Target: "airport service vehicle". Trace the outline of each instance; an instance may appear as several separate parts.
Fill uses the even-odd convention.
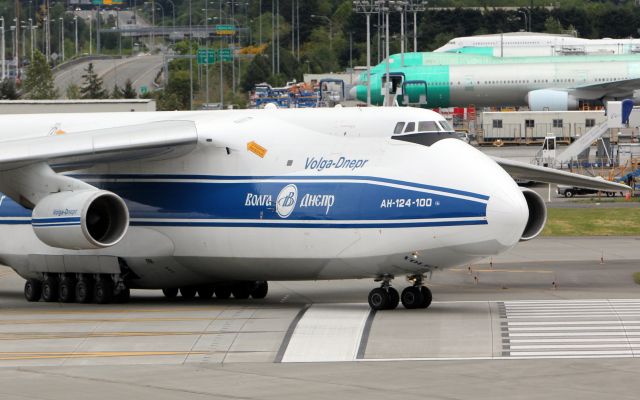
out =
[[[573,197],[576,195],[581,195],[596,194],[601,191],[592,189],[573,186],[558,185],[556,190],[557,194],[569,198]],[[608,197],[616,197],[616,191],[607,191],[603,193]]]
[[[465,107],[472,104],[478,107],[527,106],[533,111],[554,111],[575,110],[584,105],[602,105],[608,100],[634,99],[634,91],[640,88],[640,54],[593,56],[550,57],[516,57],[504,58],[478,54],[424,53],[393,54],[389,59],[389,78],[387,79],[387,64],[386,60],[371,69],[371,101],[373,105],[391,104],[385,101],[385,85],[393,99],[400,105],[413,105],[426,108]],[[351,89],[351,97],[367,102],[367,73],[363,73],[359,78],[358,84]]]
[[[499,57],[548,56],[598,55],[611,54],[631,54],[640,53],[640,39],[634,38],[615,39],[611,38],[595,39],[578,38],[570,35],[529,32],[508,32],[510,33],[481,35],[454,38],[433,52],[442,52],[489,55]]]
[[[267,295],[269,280],[304,280],[368,278],[381,282],[367,297],[373,309],[394,309],[401,300],[406,308],[425,308],[431,303],[431,292],[423,285],[425,276],[434,271],[466,264],[507,251],[520,241],[532,239],[542,230],[547,215],[543,200],[531,190],[518,188],[511,176],[611,190],[625,190],[623,185],[506,160],[492,159],[460,140],[440,114],[417,108],[336,108],[332,109],[246,110],[179,112],[22,115],[0,116],[3,129],[0,148],[0,233],[0,261],[26,279],[24,294],[28,301],[95,302],[127,301],[130,288],[162,289],[167,297],[204,298],[261,298]],[[391,285],[395,276],[406,276],[412,283],[400,293]]]

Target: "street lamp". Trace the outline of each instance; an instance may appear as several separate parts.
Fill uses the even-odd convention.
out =
[[[157,7],[156,9],[160,9],[162,18],[161,21],[163,22],[161,22],[164,27],[165,23],[165,16],[164,9],[160,3],[156,3]]]
[[[411,0],[407,6],[406,11],[409,12],[413,12],[413,29],[414,31],[413,36],[414,52],[417,52],[417,12],[421,12],[425,11],[428,1],[424,0]]]
[[[77,58],[78,54],[78,28],[77,15],[74,15],[75,31],[75,55]]]
[[[64,41],[64,21],[63,17],[61,17],[59,18],[60,24],[60,29],[61,33],[60,38],[60,49],[62,60],[63,63],[65,60]]]
[[[372,0],[357,0],[353,2],[354,6],[354,11],[358,13],[364,13],[366,17],[367,33],[366,46],[367,44],[367,105],[370,106],[371,104],[371,56],[370,23],[370,16],[375,13],[379,13],[380,9],[380,5],[378,1]]]
[[[170,0],[166,0],[171,4],[172,8],[172,22],[174,30],[175,32],[175,4]]]
[[[1,33],[1,38],[2,42],[0,46],[2,65],[2,80],[6,79],[6,67],[5,50],[6,52],[5,45],[5,26],[4,17],[0,15],[0,19],[1,27],[0,25]]]
[[[325,16],[321,15],[313,15],[312,13],[311,18],[322,19],[328,21],[330,33],[329,39],[330,43],[330,50],[332,53],[332,23],[331,19]]]

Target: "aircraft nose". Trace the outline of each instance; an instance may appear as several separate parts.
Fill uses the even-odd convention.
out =
[[[487,206],[487,221],[490,234],[496,242],[497,246],[496,251],[501,252],[516,245],[521,238],[529,217],[529,212],[526,200],[521,190],[509,175],[496,164],[497,171],[495,173],[497,179],[493,180],[493,188]]]
[[[443,165],[451,165],[451,160],[455,159],[455,166],[448,168],[449,178],[465,183],[465,189],[471,192],[484,195],[486,204],[486,224],[476,231],[478,236],[470,237],[466,243],[457,249],[465,254],[486,257],[504,252],[518,243],[522,235],[528,220],[529,213],[526,200],[521,190],[509,174],[492,159],[473,147],[457,139],[447,139],[437,142],[432,148],[436,152]],[[464,161],[461,168],[460,160]],[[452,158],[453,153],[456,157]]]

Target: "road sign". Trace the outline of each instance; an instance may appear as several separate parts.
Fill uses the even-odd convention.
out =
[[[218,54],[221,61],[231,62],[233,59],[233,52],[231,48],[225,48],[219,50]]]
[[[197,54],[197,63],[200,64],[214,64],[216,61],[216,50],[214,49],[198,49]]]
[[[233,25],[216,25],[215,27],[216,35],[234,35],[236,31],[236,27]]]

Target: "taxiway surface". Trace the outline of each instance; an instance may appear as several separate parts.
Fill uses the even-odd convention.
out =
[[[435,273],[429,285],[436,300],[428,310],[399,310],[370,313],[365,296],[374,284],[370,280],[319,282],[272,282],[268,298],[257,301],[167,301],[159,291],[134,291],[131,304],[107,306],[25,302],[22,296],[22,280],[9,269],[0,269],[0,395],[3,399],[36,398],[59,399],[91,394],[92,398],[278,398],[382,398],[423,395],[432,398],[550,398],[635,398],[635,381],[640,353],[640,287],[634,283],[632,274],[640,271],[640,238],[542,238],[519,245],[512,252],[482,264]],[[404,287],[401,277],[395,279],[395,287]]]

